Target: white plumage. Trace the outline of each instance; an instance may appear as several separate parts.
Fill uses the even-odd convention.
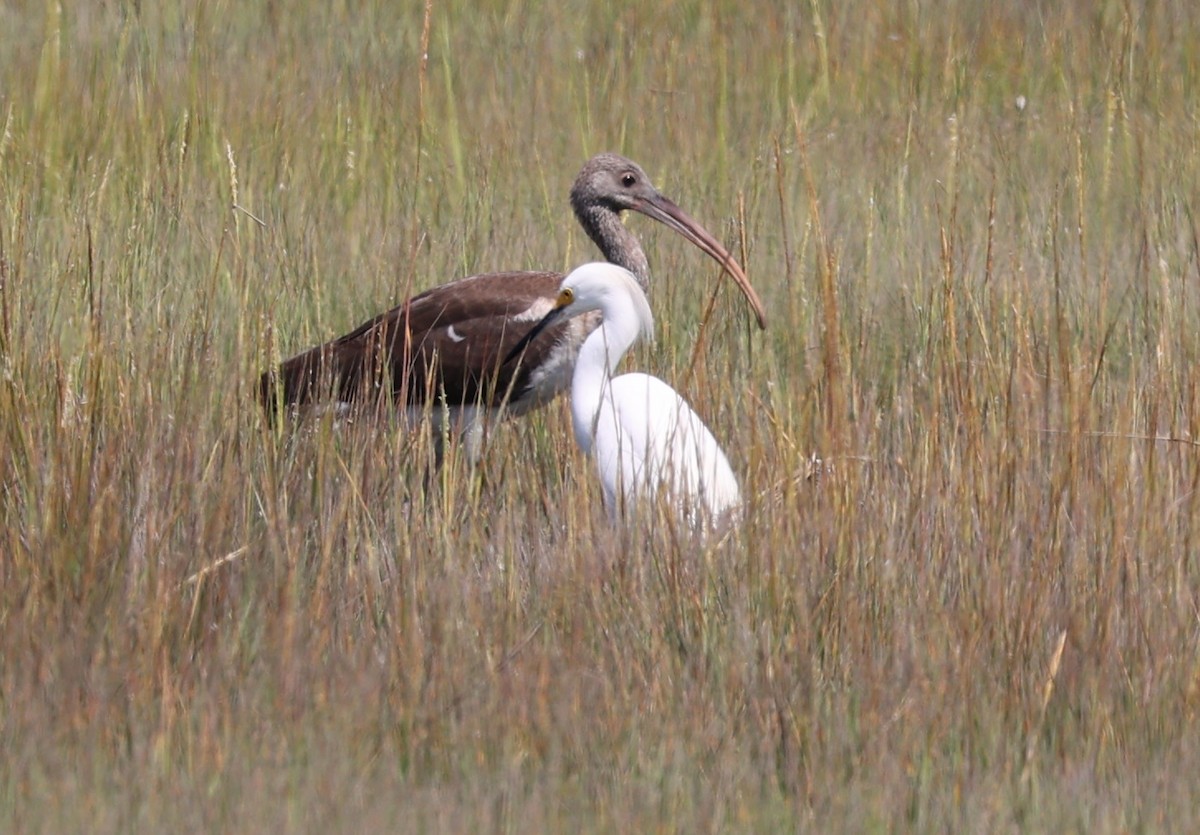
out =
[[[610,263],[590,263],[577,268],[563,280],[555,306],[509,355],[510,360],[547,324],[557,318],[599,311],[603,323],[585,339],[574,368],[571,386],[571,405],[575,438],[581,449],[596,461],[607,507],[616,515],[664,492],[681,517],[696,528],[715,524],[737,507],[741,498],[737,480],[716,439],[686,401],[664,381],[641,372],[613,376],[622,357],[640,337],[653,337],[654,321],[644,293],[630,272]]]

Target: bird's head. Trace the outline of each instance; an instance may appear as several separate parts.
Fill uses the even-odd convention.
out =
[[[583,167],[577,177],[571,190],[571,203],[577,215],[583,215],[592,207],[598,205],[617,213],[629,210],[644,212],[644,207],[664,199],[638,164],[616,153],[606,152],[592,157]]]
[[[547,327],[555,321],[593,311],[601,311],[606,321],[618,318],[624,323],[635,324],[637,338],[653,340],[654,320],[646,295],[633,275],[622,267],[606,262],[595,262],[579,266],[564,278],[552,308],[514,347],[505,358],[505,364],[514,358]]]
[[[610,260],[621,261],[646,275],[644,255],[634,239],[622,230],[617,215],[626,210],[636,211],[661,223],[673,230],[718,262],[732,278],[751,306],[760,327],[766,327],[765,309],[740,265],[712,234],[654,186],[642,168],[634,162],[616,153],[606,152],[592,157],[582,168],[571,190],[571,203],[577,218]]]
[[[603,262],[593,262],[578,267],[564,278],[553,309],[566,317],[598,310],[605,313],[606,318],[620,311],[633,310],[639,337],[653,339],[654,319],[646,296],[636,279],[630,272],[614,264]]]

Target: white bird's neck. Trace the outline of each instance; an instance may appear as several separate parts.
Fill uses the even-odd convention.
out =
[[[610,381],[624,355],[637,339],[642,326],[632,300],[609,298],[602,310],[602,324],[588,336],[581,347],[575,366],[572,382],[571,406],[576,438],[585,451],[590,449],[594,424]]]

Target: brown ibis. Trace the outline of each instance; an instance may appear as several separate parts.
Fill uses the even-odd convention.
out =
[[[261,375],[260,396],[269,416],[323,403],[342,413],[378,404],[385,397],[415,420],[427,412],[433,416],[439,464],[444,417],[462,435],[470,461],[479,460],[485,419],[503,409],[505,415],[521,415],[543,405],[568,388],[582,341],[601,323],[597,312],[561,321],[545,329],[524,350],[522,362],[505,364],[504,359],[530,328],[553,309],[565,274],[551,271],[482,273],[438,285],[367,321],[345,335],[295,355]],[[635,211],[665,224],[714,259],[730,275],[751,306],[760,327],[765,328],[765,309],[739,264],[711,233],[655,188],[639,164],[615,153],[601,153],[586,162],[573,184],[569,198],[578,221],[608,261],[630,271],[644,291],[650,282],[648,261],[638,239],[622,222],[623,211]]]

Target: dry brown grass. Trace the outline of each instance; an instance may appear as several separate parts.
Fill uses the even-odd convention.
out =
[[[516,3],[434,3],[402,11],[388,4],[11,5],[0,11],[0,806],[5,831],[955,830],[1183,831],[1196,826],[1200,672],[1198,227],[1200,31],[1189,3],[1003,4],[760,3],[572,4]],[[274,358],[345,330],[415,289],[486,268],[571,267],[593,252],[567,215],[565,192],[581,160],[607,147],[639,159],[663,188],[735,247],[773,314],[761,337],[700,255],[635,219],[651,250],[660,341],[630,360],[681,386],[724,443],[750,497],[744,525],[726,540],[701,547],[663,528],[611,529],[561,407],[496,432],[481,481],[454,455],[428,495],[419,488],[429,441],[391,426],[338,429],[319,419],[295,434],[267,428],[251,395],[258,370]],[[717,291],[702,356],[694,351],[702,317]],[[813,451],[834,468],[805,479]]]

